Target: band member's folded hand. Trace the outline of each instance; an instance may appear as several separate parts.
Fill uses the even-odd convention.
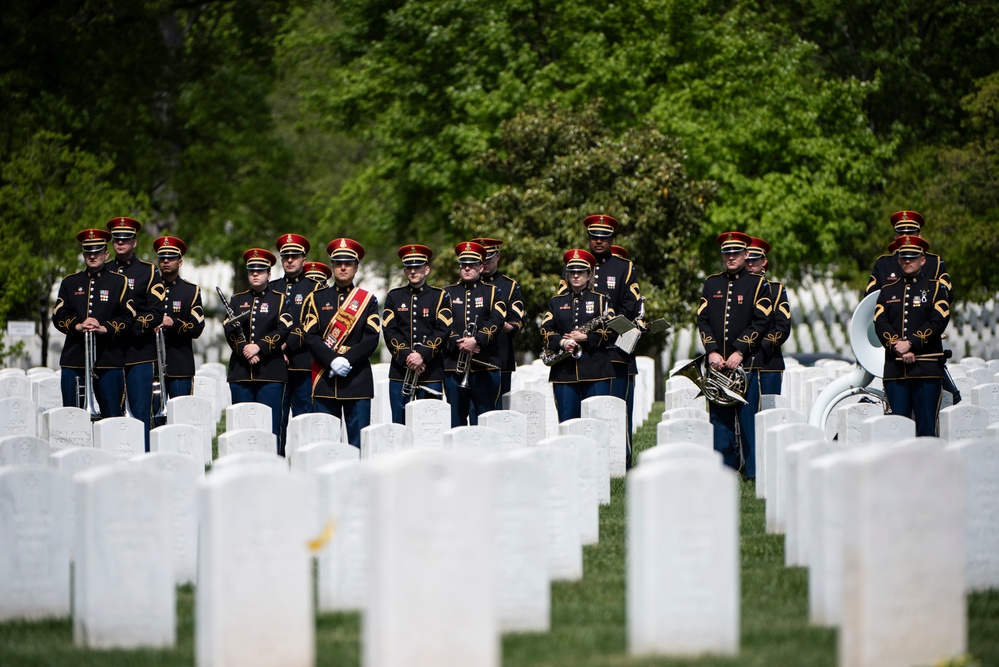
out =
[[[340,356],[332,360],[330,365],[331,369],[331,372],[341,377],[348,375],[352,367],[348,360],[344,357]]]

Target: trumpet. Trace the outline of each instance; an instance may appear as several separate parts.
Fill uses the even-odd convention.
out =
[[[96,342],[93,331],[88,330],[84,332],[84,347],[85,361],[83,386],[78,376],[76,380],[77,404],[82,406],[89,413],[91,421],[96,421],[102,418],[99,406],[94,391],[94,381],[96,377]]]
[[[407,366],[403,381],[402,390],[402,395],[406,398],[405,402],[407,402],[415,396],[421,373]],[[425,335],[422,342],[417,344],[425,346],[427,338]]]
[[[463,377],[458,386],[463,389],[468,388],[468,382],[472,361],[473,354],[470,352],[460,352],[455,371]],[[466,338],[474,336],[476,328],[477,317],[475,317],[463,332],[462,338]]]
[[[152,388],[152,396],[159,399],[159,408],[153,419],[166,419],[167,415],[167,407],[166,400],[168,396],[165,369],[166,371],[166,359],[165,336],[162,329],[155,330],[156,353],[157,355],[156,360],[158,372],[154,380]]]

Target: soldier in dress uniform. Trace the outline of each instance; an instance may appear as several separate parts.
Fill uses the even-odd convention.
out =
[[[893,244],[888,246],[888,252],[878,257],[872,270],[866,291],[868,295],[882,288],[885,284],[898,280],[901,276],[897,253],[897,245]],[[904,210],[891,214],[890,221],[893,227],[896,240],[903,236],[920,236],[922,228],[925,223],[924,217],[916,211]],[[925,271],[933,280],[942,280],[949,292],[952,288],[950,277],[946,270],[943,260],[937,254],[925,253],[926,262]]]
[[[633,321],[639,317],[641,308],[641,294],[633,264],[630,260],[612,255],[613,241],[619,226],[618,220],[606,215],[591,215],[583,220],[588,232],[589,249],[596,261],[593,277],[593,289],[609,296],[611,310]],[[612,346],[608,351],[615,373],[610,388],[610,394],[626,402],[626,413],[627,467],[632,467],[632,413],[634,400],[632,379],[638,372],[634,354]]]
[[[551,299],[540,325],[545,363],[551,366],[549,380],[552,384],[559,422],[581,417],[581,402],[588,397],[608,395],[614,371],[607,347],[612,333],[605,324],[591,325],[591,321],[605,314],[612,314],[609,297],[595,291],[589,286],[596,260],[592,254],[583,249],[571,249],[563,254],[567,289],[561,290]]]
[[[623,247],[619,245],[611,245],[611,254],[616,257],[627,260],[629,257],[628,251]]]
[[[328,281],[332,276],[332,269],[324,263],[313,261],[305,262],[304,271],[306,277],[317,282],[320,288],[328,286]]]
[[[107,244],[112,235],[104,229],[85,229],[77,234],[86,268],[65,278],[60,285],[57,301],[52,316],[52,323],[67,337],[60,357],[62,398],[64,407],[85,407],[79,396],[79,389],[85,385],[85,331],[93,331],[95,336],[94,393],[102,418],[123,416],[125,341],[132,327],[135,313],[129,297],[127,279],[105,267],[108,257]]]
[[[171,397],[192,395],[195,366],[193,343],[203,333],[205,322],[200,287],[181,278],[179,274],[187,248],[183,240],[175,236],[166,235],[155,239],[153,246],[158,258],[158,266],[164,282],[166,307],[166,313],[159,328],[163,331],[166,353],[165,374],[168,386],[161,389],[164,401]]]
[[[149,451],[149,431],[151,427],[152,386],[156,355],[155,330],[162,323],[166,308],[164,284],[158,269],[151,264],[135,257],[134,253],[141,224],[136,220],[126,217],[115,217],[105,225],[111,233],[115,256],[110,269],[125,276],[128,282],[131,299],[136,312],[135,321],[125,354],[125,377],[128,408],[132,416],[143,423],[145,434],[145,449]]]
[[[772,304],[769,285],[764,277],[750,273],[746,267],[747,248],[752,238],[742,232],[732,231],[718,235],[716,240],[720,246],[725,270],[706,279],[698,309],[697,325],[710,369],[723,372],[742,367],[748,376],[745,404],[723,405],[709,402],[709,411],[714,433],[714,449],[722,454],[724,463],[737,471],[744,461],[744,477],[748,480],[755,480],[755,416],[759,402],[759,382],[752,363],[772,320]]]
[[[453,319],[449,331],[448,353],[445,359],[445,392],[451,407],[452,427],[477,424],[479,415],[498,408],[500,397],[500,371],[504,352],[499,349],[497,334],[506,319],[506,305],[500,298],[496,287],[483,283],[480,278],[485,252],[484,246],[468,240],[455,246],[460,272],[460,280],[444,288],[450,298]],[[464,363],[467,370],[461,369]]]
[[[483,283],[495,286],[499,293],[499,298],[506,304],[506,318],[502,327],[498,333],[498,345],[502,355],[500,396],[511,391],[511,375],[516,369],[515,344],[514,338],[521,331],[524,314],[524,308],[520,287],[517,281],[499,272],[498,267],[501,255],[502,240],[491,238],[477,238],[471,240],[483,246],[486,252],[480,279]]]
[[[317,288],[317,284],[305,276],[304,267],[310,244],[307,238],[298,234],[282,234],[276,241],[275,246],[279,252],[284,275],[270,282],[269,288],[285,296],[285,310],[293,321],[292,329],[284,345],[284,353],[288,368],[288,381],[281,410],[283,439],[290,413],[292,417],[313,412],[312,387],[312,356],[305,341],[301,325],[302,307],[307,296]]]
[[[251,289],[232,295],[230,305],[235,317],[226,321],[224,325],[227,342],[232,350],[227,375],[232,403],[256,402],[268,405],[272,413],[272,431],[277,439],[277,454],[284,456],[284,441],[282,437],[282,408],[288,373],[282,347],[293,326],[291,317],[284,308],[285,296],[269,288],[270,270],[277,260],[270,251],[260,248],[252,248],[242,253]]]
[[[390,290],[386,297],[382,320],[384,340],[391,354],[389,394],[393,423],[405,424],[405,404],[411,399],[443,397],[444,361],[452,318],[450,298],[444,289],[427,285],[426,280],[431,271],[430,261],[434,253],[429,247],[419,244],[408,244],[398,249],[397,253],[403,264],[403,272],[408,284]],[[403,393],[406,375],[412,380],[413,390],[408,396]]]
[[[782,387],[782,377],[785,366],[781,348],[791,335],[791,312],[786,290],[782,283],[768,280],[770,286],[773,314],[771,326],[764,335],[753,364],[759,373],[760,394],[780,394]],[[747,270],[751,273],[765,277],[768,266],[767,254],[771,248],[770,244],[759,238],[752,236],[746,261]]]
[[[370,424],[371,409],[374,387],[370,359],[378,345],[381,327],[378,303],[374,294],[354,284],[359,262],[364,256],[364,249],[360,243],[348,238],[338,238],[330,242],[327,247],[333,269],[334,285],[314,291],[307,297],[302,310],[302,327],[308,347],[313,357],[313,377],[312,392],[315,411],[336,416],[343,421],[350,444],[360,449],[361,430]]]
[[[950,317],[950,289],[945,281],[934,278],[928,270],[930,263],[927,258],[928,242],[919,236],[903,236],[898,239],[897,256],[900,278],[883,286],[879,295],[874,317],[875,329],[879,340],[885,348],[883,380],[886,397],[893,413],[915,419],[917,436],[936,436],[938,431],[938,417],[942,383],[946,373],[942,336]]]

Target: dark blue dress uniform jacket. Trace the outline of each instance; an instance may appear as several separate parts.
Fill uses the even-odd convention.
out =
[[[866,289],[866,295],[878,290],[887,284],[900,279],[902,275],[896,252],[892,254],[883,254],[877,258]],[[932,253],[925,253],[926,261],[922,271],[931,279],[942,281],[948,290],[952,289],[950,277],[940,256]]]
[[[194,377],[195,367],[193,351],[193,340],[199,338],[205,327],[205,322],[200,287],[181,278],[171,282],[164,282],[166,312],[173,320],[173,326],[163,331],[166,348],[166,375],[170,378]]]
[[[552,298],[539,326],[544,348],[558,353],[563,334],[579,328],[609,310],[613,314],[608,296],[586,288],[577,294],[571,291],[561,292]],[[613,332],[604,326],[595,328],[587,334],[587,342],[581,346],[581,355],[578,360],[570,357],[551,366],[548,380],[553,383],[569,383],[613,379],[614,373],[607,347]]]
[[[377,299],[372,294],[365,309],[359,313],[353,327],[337,352],[329,348],[324,341],[324,334],[354,286],[341,287],[335,285],[309,293],[302,310],[302,325],[307,345],[319,368],[312,381],[313,398],[347,399],[373,399],[374,391],[370,358],[378,346],[381,326]],[[337,375],[330,376],[330,363],[338,356],[344,356],[351,365],[351,370],[344,378]]]
[[[81,369],[85,367],[84,333],[75,330],[75,325],[90,317],[94,317],[108,330],[106,334],[96,334],[96,356],[95,369],[122,368],[125,360],[125,341],[133,325],[134,311],[128,296],[128,286],[125,278],[109,270],[106,266],[92,275],[85,270],[68,276],[61,283],[52,317],[52,321],[58,330],[67,336],[60,358],[60,365],[65,368]]]
[[[156,357],[155,328],[161,324],[165,310],[165,291],[161,275],[156,267],[133,256],[130,260],[124,261],[116,258],[105,265],[110,269],[124,276],[128,282],[129,295],[135,311],[134,322],[125,353],[125,366],[154,361]]]
[[[484,283],[477,279],[470,283],[460,282],[449,285],[444,288],[450,298],[452,319],[447,347],[448,352],[445,358],[445,371],[456,371],[459,354],[456,342],[462,337],[467,327],[474,321],[476,330],[473,335],[482,350],[473,357],[471,371],[484,370],[499,370],[503,360],[503,352],[499,349],[497,333],[506,318],[506,304],[501,300],[495,287]]]
[[[444,381],[444,362],[452,319],[450,297],[443,289],[425,285],[414,289],[409,284],[388,291],[381,319],[384,339],[392,356],[389,373],[389,379],[403,380],[406,372],[405,360],[414,350],[422,356],[427,369],[419,377],[419,383]]]
[[[285,310],[292,317],[293,325],[286,342],[286,348],[285,353],[288,360],[288,369],[294,371],[311,371],[312,355],[306,343],[302,326],[302,309],[306,299],[313,291],[319,287],[316,282],[305,277],[304,271],[296,278],[283,277],[269,282],[269,288],[285,296]]]
[[[769,282],[763,277],[749,272],[744,268],[732,276],[725,272],[709,276],[705,281],[697,317],[697,324],[701,341],[706,353],[717,352],[726,360],[733,352],[738,351],[743,355],[742,366],[751,369],[755,360],[755,353],[761,349],[765,334],[769,329],[772,316],[772,305]]]
[[[502,362],[501,370],[505,372],[512,372],[516,367],[514,338],[522,328],[524,313],[524,307],[520,287],[516,280],[500,273],[496,273],[490,276],[480,276],[483,283],[494,286],[497,290],[499,297],[505,304],[506,310],[505,322],[513,325],[513,331],[505,333],[502,326],[498,332],[498,347],[501,352]]]
[[[875,311],[874,322],[878,340],[885,348],[885,362],[883,380],[888,381],[912,378],[944,378],[944,363],[942,335],[950,319],[950,293],[944,281],[932,280],[925,270],[929,265],[928,261],[920,274],[913,278],[904,278],[886,285],[881,289]],[[906,364],[899,360],[892,346],[900,340],[909,340],[912,352],[918,357],[914,364]]]
[[[251,317],[242,319],[241,326],[246,341],[237,342],[237,334],[232,323],[227,324],[225,328],[226,339],[233,351],[230,357],[227,382],[287,382],[287,367],[281,347],[288,336],[293,324],[289,315],[283,311],[284,296],[266,287],[261,293],[250,290],[234,294],[230,300],[230,306],[237,317],[249,310]],[[243,349],[249,342],[260,346],[259,363],[251,365],[243,355]]]
[[[785,371],[785,364],[781,348],[790,336],[791,328],[791,311],[786,291],[782,283],[769,281],[773,307],[771,325],[764,335],[756,358],[753,362],[753,366],[763,371]]]

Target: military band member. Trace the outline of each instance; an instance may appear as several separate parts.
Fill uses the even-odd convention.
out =
[[[521,331],[524,314],[524,308],[520,287],[517,281],[497,271],[501,255],[502,240],[491,238],[477,238],[471,240],[483,246],[486,252],[480,277],[483,283],[495,286],[498,291],[499,297],[506,305],[506,318],[502,327],[498,332],[498,345],[502,354],[500,394],[510,393],[511,387],[511,375],[516,369],[515,336]]]
[[[919,236],[905,236],[899,238],[897,257],[901,278],[883,286],[879,295],[874,317],[875,329],[879,340],[885,348],[883,382],[887,399],[893,413],[915,419],[917,436],[937,436],[938,418],[942,381],[946,374],[942,336],[950,317],[950,292],[944,280],[934,280],[927,270],[930,264],[926,255],[930,244]]]
[[[284,352],[288,367],[288,378],[282,408],[282,439],[287,426],[289,415],[296,416],[313,412],[312,389],[312,356],[305,341],[301,325],[302,307],[306,298],[317,287],[316,282],[305,277],[304,267],[310,244],[307,238],[300,234],[282,234],[275,242],[284,272],[283,276],[270,282],[269,288],[285,296],[284,307],[294,323],[284,346]]]
[[[745,266],[750,236],[734,231],[721,234],[717,237],[725,270],[706,279],[698,309],[697,325],[710,369],[723,372],[742,367],[748,375],[745,404],[723,405],[709,402],[709,411],[714,433],[714,449],[722,454],[724,463],[737,471],[744,462],[743,476],[748,480],[755,480],[755,415],[759,402],[759,387],[757,374],[753,372],[753,360],[770,325],[772,306],[769,285],[764,277],[750,273]]]
[[[885,284],[898,280],[901,276],[897,253],[897,245],[893,244],[888,247],[888,252],[878,257],[872,270],[866,291],[868,295],[882,288]],[[921,230],[925,223],[924,218],[921,214],[915,211],[903,210],[890,215],[890,221],[893,227],[896,240],[903,236],[921,236]],[[948,292],[953,288],[943,260],[938,255],[926,252],[925,257],[926,262],[925,271],[931,279],[943,281]]]
[[[149,451],[149,430],[151,426],[152,386],[156,355],[155,330],[162,322],[165,312],[165,293],[162,279],[159,272],[151,263],[140,260],[134,255],[140,223],[136,220],[126,217],[115,217],[105,225],[111,233],[115,257],[109,268],[126,277],[129,287],[129,295],[136,312],[132,333],[125,354],[125,377],[128,408],[132,416],[143,423],[145,434],[145,449]]]
[[[480,279],[485,250],[481,244],[469,241],[458,244],[455,249],[459,264],[460,280],[444,288],[450,298],[452,318],[445,360],[445,393],[451,407],[452,427],[477,424],[480,415],[498,408],[500,397],[500,369],[503,357],[498,345],[497,333],[506,319],[506,307],[494,286],[483,283]]]
[[[408,284],[390,290],[387,295],[382,316],[383,336],[391,354],[389,394],[393,423],[405,424],[405,404],[412,399],[443,397],[444,361],[452,318],[450,298],[443,289],[430,286],[425,282],[431,271],[430,261],[434,253],[429,247],[419,244],[409,244],[398,249],[397,253],[403,264],[403,273]],[[414,383],[412,393],[408,396],[403,393],[407,373]]]
[[[128,296],[128,287],[126,279],[105,267],[108,257],[107,244],[112,235],[104,229],[85,229],[77,234],[86,268],[65,278],[60,285],[57,301],[52,316],[53,325],[67,337],[60,357],[62,398],[64,407],[85,407],[80,398],[80,390],[85,384],[85,331],[94,331],[96,352],[94,364],[95,376],[93,390],[102,417],[118,417],[123,415],[125,342],[133,324],[134,310]]]
[[[630,260],[612,255],[613,242],[620,223],[609,215],[591,215],[583,220],[587,229],[589,249],[596,261],[593,277],[593,289],[608,296],[611,309],[618,315],[622,315],[633,322],[640,314],[641,295],[633,264]],[[610,394],[626,402],[626,413],[627,467],[631,467],[633,408],[634,398],[633,393],[634,385],[631,380],[638,372],[634,354],[612,346],[607,352],[613,364],[614,378],[611,383]]]
[[[181,278],[179,274],[187,248],[185,242],[174,236],[162,236],[155,240],[153,246],[158,258],[158,266],[164,282],[166,307],[166,313],[159,328],[163,331],[166,351],[165,368],[167,387],[161,389],[164,401],[171,397],[192,395],[195,366],[193,343],[203,332],[205,324],[200,287]]]
[[[540,331],[547,364],[551,365],[549,380],[552,384],[559,422],[581,417],[581,402],[586,398],[609,395],[614,372],[607,348],[611,333],[605,324],[595,326],[587,324],[604,314],[612,314],[609,297],[593,290],[590,286],[595,259],[591,253],[581,249],[572,249],[563,254],[568,289],[559,291],[550,301],[540,325]],[[550,359],[561,354],[565,358],[550,364]],[[592,330],[584,331],[589,326],[593,326]]]
[[[304,268],[304,272],[306,277],[317,282],[320,288],[328,286],[328,281],[332,276],[332,269],[324,263],[320,262],[310,261],[305,263]]]
[[[288,373],[282,347],[293,326],[292,318],[284,309],[285,296],[269,288],[270,269],[276,262],[275,256],[263,248],[251,248],[244,252],[243,259],[246,265],[250,289],[233,295],[229,304],[236,318],[225,322],[226,339],[232,351],[227,374],[232,404],[251,402],[263,403],[271,408],[272,430],[277,440],[277,454],[284,456],[281,412]]]
[[[788,340],[791,330],[791,311],[784,284],[768,279],[773,307],[771,326],[764,335],[752,366],[758,369],[760,394],[780,394],[782,387],[782,377],[785,366],[782,351],[783,344]],[[751,273],[765,277],[768,266],[767,254],[771,248],[770,244],[759,238],[752,236],[746,261],[747,270]]]
[[[378,303],[374,294],[354,285],[359,262],[364,256],[364,249],[360,243],[348,238],[338,238],[330,242],[327,247],[333,269],[334,286],[316,290],[307,297],[302,310],[302,326],[308,347],[314,357],[312,390],[315,412],[331,414],[342,420],[350,444],[360,449],[361,430],[370,424],[371,409],[370,404],[374,394],[374,387],[370,359],[377,347],[381,328]]]
[[[629,259],[629,255],[627,251],[623,246],[617,245],[611,245],[611,254],[616,257],[618,257],[625,260]]]

